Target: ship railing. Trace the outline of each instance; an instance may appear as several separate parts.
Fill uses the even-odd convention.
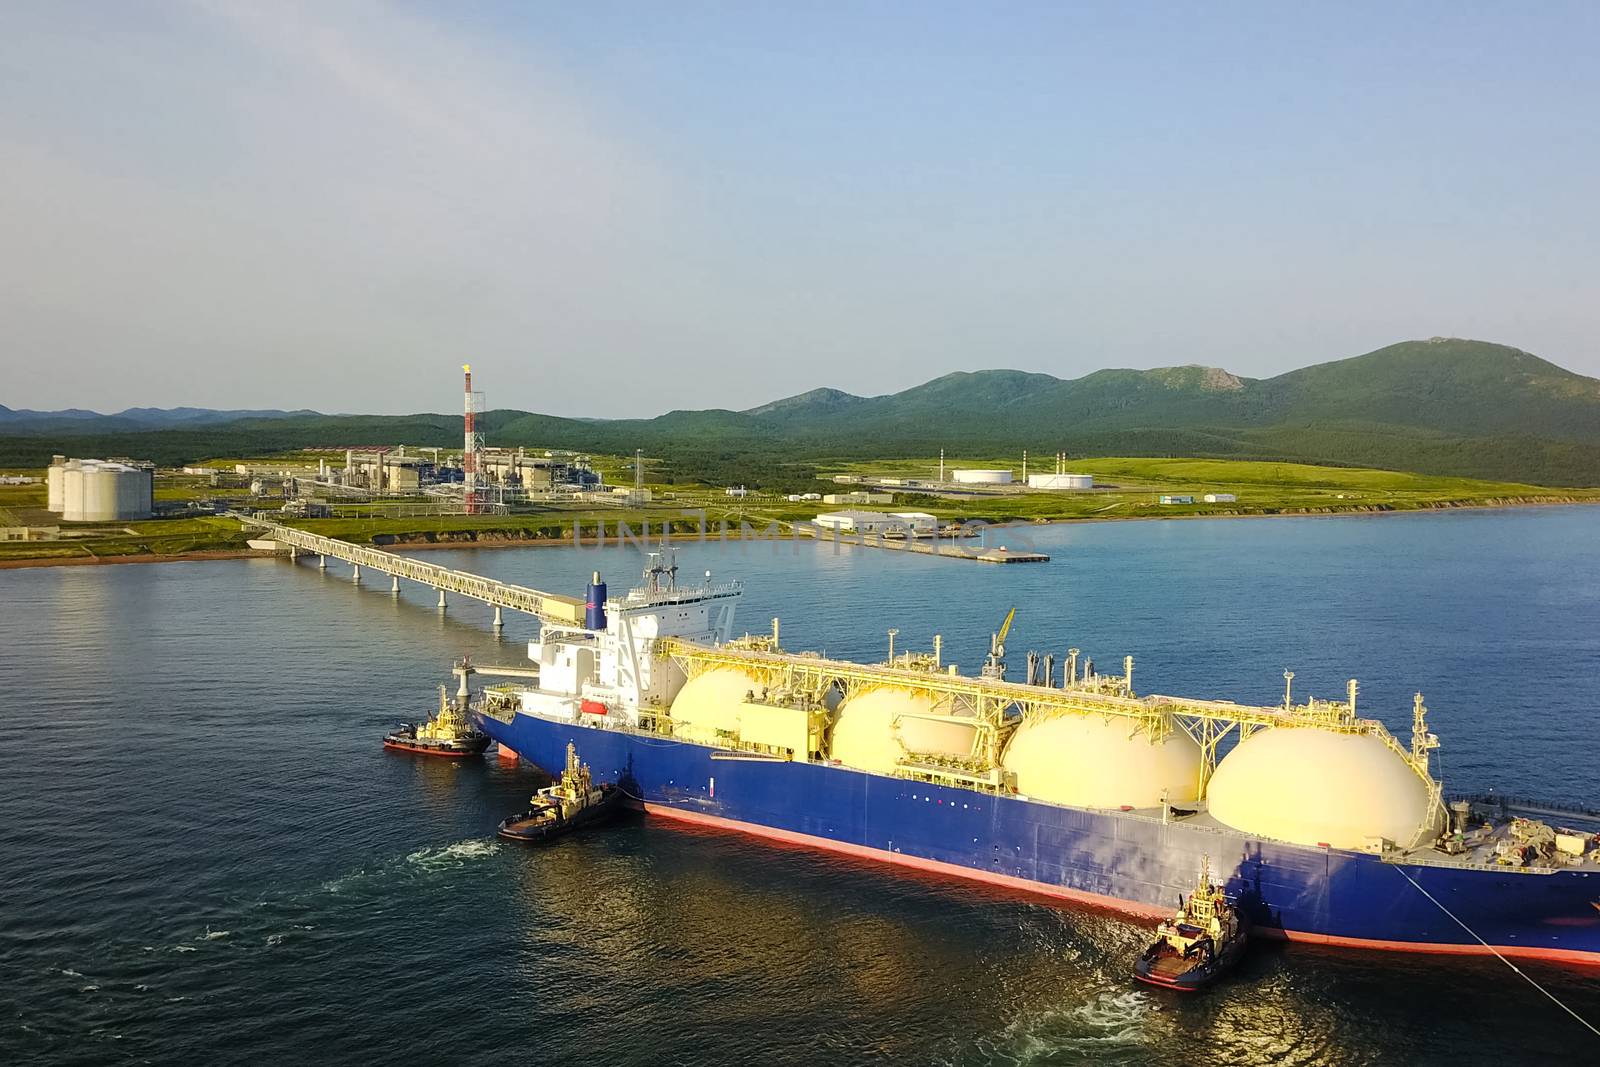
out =
[[[1427,850],[1390,850],[1380,854],[1383,862],[1395,865],[1425,866],[1437,868],[1470,870],[1508,874],[1549,875],[1560,873],[1560,869],[1534,865],[1521,866],[1461,860],[1431,855]]]
[[[1567,803],[1491,792],[1452,794],[1445,799],[1449,802],[1466,801],[1470,803],[1496,806],[1508,811],[1517,810],[1560,817],[1565,816],[1600,821],[1600,809]]]
[[[671,637],[657,639],[656,654],[697,662],[704,666],[728,666],[741,669],[795,674],[820,683],[834,681],[864,685],[887,685],[933,694],[961,697],[983,709],[1017,707],[1026,713],[1045,714],[1061,713],[1115,715],[1163,724],[1171,716],[1242,724],[1251,727],[1278,726],[1308,726],[1351,733],[1386,732],[1377,720],[1353,718],[1336,722],[1320,711],[1303,708],[1262,707],[1159,695],[1136,697],[1071,689],[1057,689],[989,678],[979,678],[883,665],[867,665],[831,660],[820,655],[707,646]]]
[[[653,591],[642,587],[630,590],[625,596],[614,598],[608,603],[621,609],[645,606],[666,605],[742,595],[743,583],[739,581],[728,582]]]

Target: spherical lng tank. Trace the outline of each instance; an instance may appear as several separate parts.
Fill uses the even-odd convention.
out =
[[[1419,774],[1378,735],[1329,732],[1312,728],[1281,727],[1262,729],[1237,745],[1219,764],[1208,785],[1208,810],[1218,821],[1243,832],[1305,845],[1325,844],[1337,848],[1362,848],[1370,838],[1382,837],[1405,847],[1414,843],[1429,816],[1429,790]]]
[[[1064,714],[1027,720],[1012,734],[1002,758],[1002,767],[1015,777],[1017,792],[1033,799],[1084,807],[1111,808],[1125,805],[1140,808],[1160,806],[1164,793],[1170,803],[1189,803],[1197,799],[1202,760],[1200,747],[1183,731],[1174,731],[1160,741],[1153,741],[1141,724],[1132,719],[1094,715]]]
[[[847,766],[876,773],[890,773],[906,753],[925,753],[949,756],[971,755],[977,730],[969,715],[953,715],[949,703],[934,694],[888,687],[878,687],[850,694],[841,705],[832,730],[830,756]]]
[[[751,676],[734,668],[716,667],[688,679],[670,705],[674,737],[701,744],[716,744],[738,734],[741,711],[748,693],[760,691],[760,683]]]

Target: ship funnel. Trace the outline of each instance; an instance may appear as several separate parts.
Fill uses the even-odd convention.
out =
[[[594,631],[603,631],[607,628],[606,607],[607,588],[598,571],[594,571],[586,590],[585,605],[585,628]]]

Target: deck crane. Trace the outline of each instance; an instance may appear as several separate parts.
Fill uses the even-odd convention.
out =
[[[999,630],[991,636],[991,644],[981,672],[982,677],[1004,680],[1005,674],[1005,642],[1015,617],[1017,608],[1013,607],[1006,615]]]

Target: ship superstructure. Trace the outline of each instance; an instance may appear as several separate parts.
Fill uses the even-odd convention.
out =
[[[490,686],[476,705],[483,729],[509,749],[547,769],[560,768],[567,745],[576,741],[602,780],[614,780],[648,812],[1111,907],[1152,918],[1165,917],[1204,857],[1211,857],[1225,888],[1262,932],[1334,943],[1445,952],[1489,951],[1600,964],[1600,858],[1592,835],[1494,816],[1485,805],[1447,804],[1429,758],[1436,745],[1420,693],[1414,700],[1411,743],[1402,746],[1379,721],[1358,717],[1355,681],[1342,701],[1295,700],[1287,673],[1284,704],[1272,708],[1134,693],[1132,658],[1108,677],[1070,650],[1062,677],[1031,669],[1028,682],[1009,681],[991,662],[980,677],[965,676],[933,654],[902,653],[876,665],[782,651],[776,619],[769,634],[732,637],[739,582],[679,585],[676,566],[655,553],[640,588],[610,600],[597,573],[588,587],[583,624],[549,621],[528,648],[538,682]]]

